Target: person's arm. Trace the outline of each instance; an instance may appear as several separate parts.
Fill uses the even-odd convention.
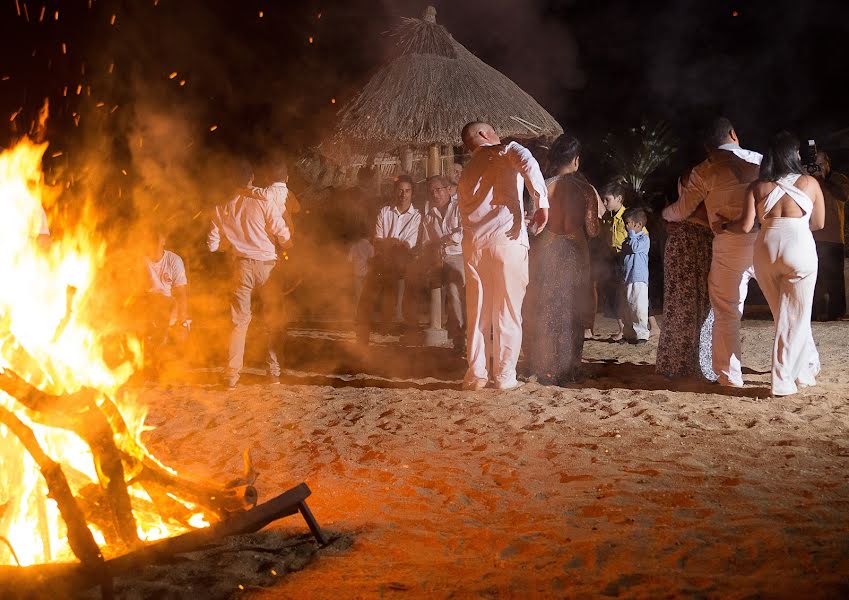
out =
[[[600,229],[598,206],[600,203],[600,199],[598,194],[594,187],[591,186],[592,194],[587,197],[584,224],[584,229],[587,236],[594,238],[598,236]]]
[[[377,240],[385,239],[388,233],[388,229],[385,222],[385,212],[382,208],[377,217],[375,225],[375,229],[374,238]]]
[[[276,241],[281,248],[286,247],[291,238],[291,233],[282,216],[273,203],[263,203],[263,213],[265,216],[267,229],[269,233]]]
[[[507,148],[506,155],[510,163],[522,176],[531,199],[535,201],[537,208],[532,218],[532,223],[535,227],[534,231],[536,235],[542,232],[548,222],[549,206],[548,191],[538,163],[529,150],[518,144],[510,144]],[[520,221],[522,212],[522,199],[521,194],[518,198],[518,207],[510,207],[516,221]],[[521,227],[521,222],[516,233],[516,238]]]
[[[172,287],[172,292],[176,302],[177,314],[177,322],[181,324],[184,322],[189,320],[188,299],[188,286],[186,284]]]
[[[249,185],[239,191],[244,195],[248,196],[268,202],[274,202],[283,207],[287,203],[288,190],[285,186],[273,184],[265,188]]]
[[[215,252],[219,250],[220,244],[220,234],[218,225],[214,216],[211,222],[210,229],[207,236],[207,245],[210,252]]]
[[[748,188],[741,216],[735,221],[719,220],[711,225],[714,233],[718,235],[727,232],[742,234],[750,232],[754,226],[756,216],[755,199],[754,190],[756,183],[754,183]]]
[[[809,225],[811,231],[815,231],[823,229],[825,222],[825,209],[823,192],[819,183],[815,178],[811,177],[812,183],[811,189],[812,193],[813,207]]]
[[[650,247],[650,239],[648,235],[644,234],[639,234],[633,231],[628,231],[628,245],[632,254],[648,254]],[[623,253],[625,248],[623,243]]]
[[[662,215],[665,220],[671,222],[680,222],[685,220],[694,213],[697,208],[704,200],[708,192],[706,183],[700,169],[696,168],[691,172],[687,182],[681,190],[677,201],[664,208]]]
[[[294,235],[294,222],[292,217],[288,209],[284,211],[282,216],[286,224],[289,229],[291,235]]]

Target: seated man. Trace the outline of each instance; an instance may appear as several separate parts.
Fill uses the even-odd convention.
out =
[[[447,305],[448,320],[447,324],[448,334],[454,345],[455,351],[462,352],[465,347],[464,308],[463,304],[465,280],[463,257],[461,244],[463,235],[457,201],[450,198],[450,184],[448,178],[441,176],[433,176],[428,179],[429,208],[423,219],[422,235],[420,240],[424,258],[422,262],[429,267],[429,279],[432,285],[441,286]]]
[[[172,326],[179,324],[175,337],[181,342],[187,339],[191,324],[189,317],[186,270],[182,259],[176,254],[165,249],[166,235],[160,231],[154,231],[147,236],[144,252],[144,260],[146,268],[145,292],[142,297],[144,317],[144,334],[146,361],[151,358],[151,364],[157,365],[159,361],[159,351],[167,343]]]
[[[394,187],[395,205],[382,207],[378,215],[375,228],[374,243],[375,256],[372,260],[357,312],[356,334],[359,342],[367,344],[371,328],[372,313],[383,289],[388,286],[395,298],[395,320],[402,320],[407,328],[415,327],[415,294],[404,294],[404,285],[408,268],[412,261],[412,249],[416,246],[422,219],[419,211],[412,206],[413,184],[410,176],[402,175],[396,179]]]

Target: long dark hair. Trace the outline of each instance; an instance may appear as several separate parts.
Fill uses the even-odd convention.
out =
[[[577,138],[565,132],[557,138],[552,145],[548,155],[548,170],[553,175],[562,167],[572,162],[575,158],[579,156],[581,151],[581,145]]]
[[[758,181],[773,182],[791,173],[804,174],[804,170],[799,157],[799,141],[797,137],[786,131],[780,131],[770,139],[768,148],[762,159]]]

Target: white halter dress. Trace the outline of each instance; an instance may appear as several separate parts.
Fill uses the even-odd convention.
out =
[[[761,228],[754,249],[754,267],[758,283],[769,304],[775,323],[776,329],[772,360],[772,394],[777,395],[789,395],[797,392],[799,387],[815,385],[820,368],[819,356],[813,340],[811,325],[811,313],[817,273],[817,256],[815,243],[809,225],[813,204],[812,199],[794,185],[801,175],[791,174],[780,179],[758,212]],[[769,212],[785,194],[793,199],[805,214],[800,217],[768,217]]]

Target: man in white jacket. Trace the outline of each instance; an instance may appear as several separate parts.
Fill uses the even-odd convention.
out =
[[[535,234],[541,233],[547,222],[549,205],[546,186],[538,164],[528,149],[514,142],[503,145],[491,124],[473,121],[463,128],[461,136],[472,157],[464,169],[458,185],[458,197],[463,233],[462,244],[466,278],[467,346],[468,367],[463,387],[468,390],[479,390],[486,386],[490,378],[489,363],[492,359],[492,376],[496,388],[505,390],[517,388],[516,368],[522,341],[522,306],[528,281],[528,235],[524,217],[523,187],[527,187],[536,208],[532,221]]]

